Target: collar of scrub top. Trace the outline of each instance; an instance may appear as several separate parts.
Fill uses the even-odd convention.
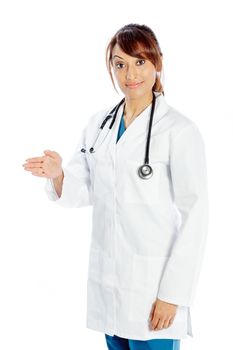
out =
[[[116,142],[118,142],[118,141],[122,135],[125,131],[126,130],[124,120],[124,112],[123,110],[122,114],[119,127],[118,130],[117,138]]]
[[[161,119],[166,113],[169,109],[171,107],[167,104],[163,95],[162,92],[154,91],[153,92],[153,100],[155,96],[156,102],[156,115],[155,115],[153,120],[153,124]],[[114,123],[117,116],[117,113],[121,105],[124,103],[125,99],[124,97],[113,109],[109,112],[108,113],[107,117],[106,117],[99,128],[99,129],[103,129],[107,121],[111,118],[114,118],[109,126],[109,129],[111,129]],[[146,112],[146,111],[149,106],[142,112],[142,113]],[[160,97],[160,99],[156,98],[159,97]]]

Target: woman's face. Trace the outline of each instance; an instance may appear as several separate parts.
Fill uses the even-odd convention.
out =
[[[116,44],[113,49],[112,54],[112,62],[114,75],[121,90],[125,96],[132,99],[142,97],[151,92],[156,79],[156,71],[155,67],[149,60],[145,59],[138,58],[131,56],[127,55],[124,51],[121,50],[118,44]]]

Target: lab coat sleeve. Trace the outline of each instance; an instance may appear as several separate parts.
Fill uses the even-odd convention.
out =
[[[196,124],[192,123],[181,130],[171,143],[170,164],[171,178],[175,204],[180,214],[181,222],[178,233],[172,247],[171,252],[161,278],[157,296],[160,300],[179,305],[189,306],[193,304],[195,293],[205,249],[206,243],[208,224],[208,199],[207,176],[205,149],[203,139]]]
[[[47,178],[44,189],[49,199],[56,202],[60,206],[68,208],[88,206],[93,204],[92,197],[91,186],[90,173],[85,153],[81,152],[81,148],[85,148],[85,135],[86,127],[83,131],[72,157],[68,163],[63,169],[64,175],[61,197],[58,196],[51,178]]]

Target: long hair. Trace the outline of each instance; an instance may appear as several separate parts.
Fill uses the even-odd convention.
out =
[[[112,56],[112,52],[115,45],[118,44],[122,51],[131,56],[136,57],[143,59],[148,59],[155,67],[156,71],[161,73],[162,69],[162,53],[157,39],[154,33],[148,26],[144,25],[135,24],[131,23],[120,28],[111,39],[106,49],[106,63],[108,71],[115,89],[117,92],[114,82],[111,70],[112,65],[113,67]],[[163,96],[164,94],[163,87],[161,81],[161,75],[157,74],[155,83],[152,88],[152,91],[162,92]]]

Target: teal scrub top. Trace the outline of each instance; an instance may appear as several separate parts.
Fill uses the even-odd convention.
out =
[[[123,117],[124,115],[124,114],[123,112],[121,119],[119,127],[118,132],[116,143],[117,143],[119,139],[122,135],[126,129],[125,126]]]

